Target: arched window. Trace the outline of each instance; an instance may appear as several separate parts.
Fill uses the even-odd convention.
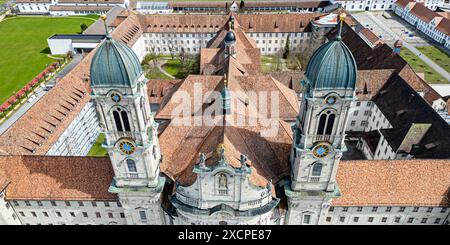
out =
[[[143,111],[144,115],[144,120],[146,124],[148,117],[147,111],[145,105],[144,98],[141,98],[141,103],[140,101],[141,105],[141,110]]]
[[[321,175],[323,164],[319,162],[313,165],[312,173],[312,176],[321,176]]]
[[[322,135],[324,131],[326,121],[327,117],[327,115],[326,114],[322,114],[320,117],[319,122],[319,124],[317,132],[318,135]]]
[[[124,111],[121,112],[122,119],[124,126],[125,131],[131,131],[130,125],[129,122],[127,113]]]
[[[320,115],[319,122],[317,130],[317,135],[328,135],[332,134],[335,118],[335,114],[329,110]]]
[[[328,121],[327,123],[326,130],[325,134],[327,135],[331,135],[334,123],[335,115],[336,114],[330,114],[328,117]]]
[[[127,112],[121,109],[122,108],[118,108],[113,111],[113,115],[116,126],[116,128],[119,132],[128,131],[126,132],[131,131],[130,125],[128,117]]]
[[[126,160],[128,171],[131,173],[135,173],[137,172],[137,168],[134,160],[130,159],[128,159]]]
[[[116,129],[120,132],[124,131],[123,130],[122,124],[121,121],[120,115],[118,111],[113,111],[113,115],[116,126]]]

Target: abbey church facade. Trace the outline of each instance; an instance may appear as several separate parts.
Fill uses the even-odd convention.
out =
[[[142,15],[125,10],[112,25],[106,39],[51,91],[29,112],[41,114],[27,115],[0,136],[9,142],[0,144],[0,224],[45,224],[214,225],[239,225],[414,224],[448,224],[450,211],[450,154],[450,128],[432,108],[442,100],[386,45],[373,48],[359,37],[349,16],[333,14],[275,14],[259,15],[243,14],[174,16],[180,24],[169,25],[165,16]],[[95,110],[97,125],[105,136],[103,147],[108,151],[108,157],[94,157],[47,154],[85,105]],[[149,51],[167,52],[167,41],[175,41],[188,52],[200,52],[200,74],[191,74],[180,81],[146,79],[139,60]],[[298,52],[312,52],[304,73],[268,74],[261,71],[260,56],[284,47],[281,36],[287,36]],[[55,116],[53,107],[73,100],[72,90],[81,96],[68,111],[59,116],[54,128],[48,130],[39,120],[50,120],[43,110]],[[174,116],[179,116],[180,101],[190,113],[183,113],[182,123]],[[427,119],[414,118],[412,107],[422,111]],[[25,130],[18,128],[32,118],[36,122]],[[267,95],[269,102],[261,105],[261,97],[255,98],[252,94]],[[362,51],[384,53],[373,58],[371,54],[361,55]],[[172,38],[163,32],[173,30]],[[367,111],[366,118],[357,117]],[[195,94],[200,85],[202,94]],[[356,137],[357,144],[348,143]],[[208,113],[210,121],[202,118]],[[354,146],[361,155],[356,156]],[[377,121],[389,121],[380,125]]]

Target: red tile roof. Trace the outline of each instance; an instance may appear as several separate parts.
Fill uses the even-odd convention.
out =
[[[409,4],[407,3],[414,2],[413,0],[412,0],[399,0],[395,2],[396,5],[402,7],[400,8],[404,8]]]
[[[440,16],[439,15],[423,5],[422,3],[417,3],[411,8],[410,13],[412,14],[421,20],[427,23],[428,23],[436,17]]]
[[[63,157],[41,156],[0,156],[0,176],[5,176],[10,182],[6,190],[6,197],[10,200],[117,200],[117,195],[107,192],[114,176],[109,158],[83,157]]]
[[[337,182],[341,191],[342,197],[333,199],[332,206],[450,206],[450,160],[423,160],[381,160],[341,161],[337,174]]]

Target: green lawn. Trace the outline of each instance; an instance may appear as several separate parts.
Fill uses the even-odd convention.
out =
[[[168,76],[161,72],[158,68],[154,67],[149,68],[145,69],[146,77],[149,79],[172,79],[172,78]]]
[[[425,55],[448,72],[450,72],[450,56],[446,53],[438,48],[433,46],[421,46],[416,48]]]
[[[175,77],[177,76],[181,68],[180,60],[178,59],[169,59],[166,64],[165,64],[162,66],[165,71]]]
[[[102,147],[102,143],[103,143],[105,138],[104,134],[100,134],[93,146],[91,148],[88,154],[88,156],[105,156],[107,155],[107,151]]]
[[[43,70],[47,64],[54,62],[54,60],[46,56],[50,52],[47,44],[47,38],[54,34],[68,34],[79,33],[81,30],[80,26],[83,22],[87,25],[93,24],[94,20],[76,17],[12,17],[0,22],[0,105],[4,102],[17,91]]]
[[[425,80],[429,83],[447,83],[449,82],[426,64],[414,54],[409,50],[407,48],[403,48],[405,49],[402,49],[400,54],[402,58],[404,58],[411,66],[417,73],[425,73]]]
[[[172,59],[168,59],[167,61],[162,67],[165,71],[173,76],[178,79],[182,79],[186,78],[189,74],[198,74],[199,72],[199,63],[198,57],[193,57],[194,60],[186,61],[187,63],[185,64],[189,64],[189,62],[192,62],[188,72],[187,67],[183,69],[183,68],[179,59],[178,58]]]

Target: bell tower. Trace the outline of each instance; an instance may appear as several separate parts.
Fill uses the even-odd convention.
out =
[[[355,91],[357,68],[353,55],[342,41],[340,33],[345,15],[340,15],[340,28],[336,38],[324,44],[316,50],[309,61],[305,74],[306,80],[302,81],[303,93],[300,111],[293,129],[294,137],[290,158],[291,164],[291,181],[290,186],[286,186],[286,191],[290,208],[287,220],[290,224],[316,224],[320,222],[321,213],[327,209],[332,198],[340,195],[338,186],[336,182],[336,175],[339,163],[343,153],[346,149],[344,141],[345,137],[345,131],[351,102],[355,100]]]
[[[113,39],[108,33],[105,41],[100,45],[92,59],[90,70],[90,78],[92,90],[92,95],[102,130],[105,135],[105,141],[103,146],[108,152],[114,172],[114,178],[109,189],[110,192],[117,193],[124,208],[128,224],[163,224],[163,215],[160,205],[160,195],[164,185],[164,178],[159,176],[159,168],[161,157],[157,134],[157,125],[152,116],[147,93],[147,80],[144,75],[137,57],[133,51],[126,45]]]

